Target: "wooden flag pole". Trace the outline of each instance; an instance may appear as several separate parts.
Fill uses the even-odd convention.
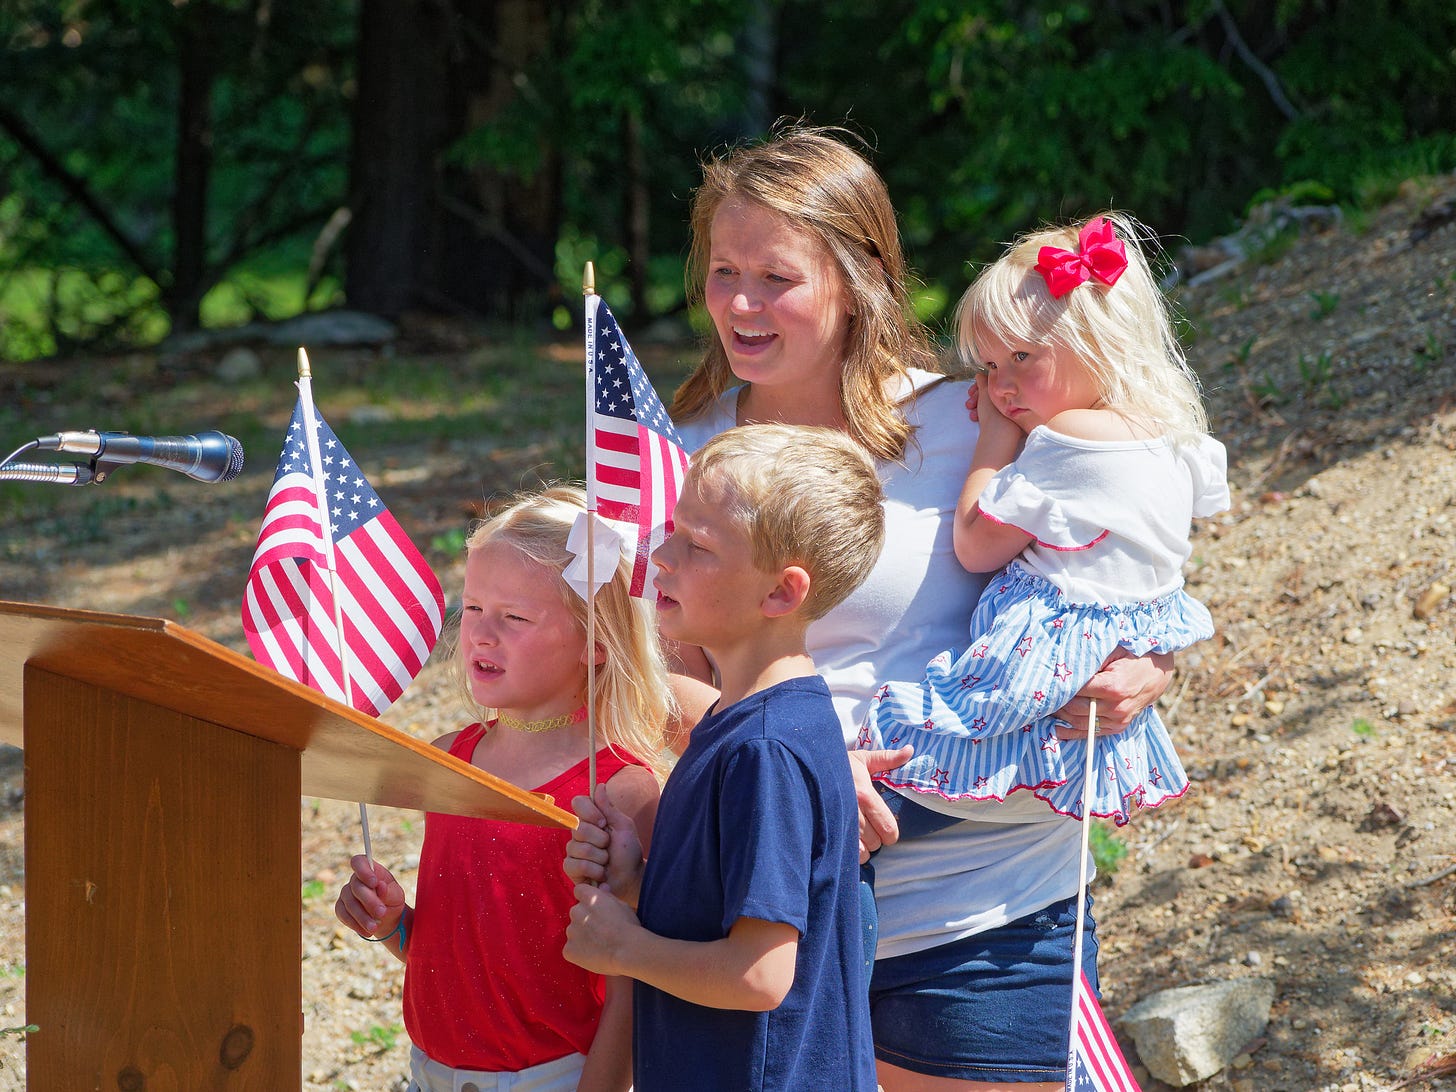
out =
[[[344,620],[331,523],[329,517],[326,487],[324,483],[317,436],[317,423],[311,391],[311,367],[304,348],[300,346],[298,353],[298,381],[305,436],[314,483],[315,500],[325,549],[326,569],[334,602],[334,614],[336,629],[336,648],[339,658],[345,703],[353,708],[353,699],[347,645],[344,634]],[[359,802],[359,810],[365,857],[372,863],[372,849],[366,804]]]
[[[1068,1047],[1068,1075],[1073,1071],[1077,1040],[1077,1031],[1083,987],[1082,962],[1084,950],[1084,936],[1091,816],[1088,809],[1095,763],[1095,744],[1097,721],[1097,702],[1090,699],[1089,706],[1082,806],[1082,822],[1078,892],[1075,915],[1072,979],[1072,1000]]]
[[[586,470],[587,512],[586,547],[587,592],[586,596],[587,704],[588,742],[588,795],[594,800],[597,786],[595,692],[595,530],[596,510],[593,428],[596,389],[595,369],[596,294],[593,262],[588,261],[584,267],[583,287],[585,318],[585,385],[586,393],[585,416],[587,465]]]

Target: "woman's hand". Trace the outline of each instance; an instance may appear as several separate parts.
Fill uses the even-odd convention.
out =
[[[867,862],[870,853],[898,841],[898,824],[874,785],[871,774],[894,769],[908,761],[913,754],[913,748],[907,745],[896,750],[858,750],[849,752],[851,770],[854,780],[859,813],[860,863]]]
[[[1057,716],[1071,724],[1072,728],[1058,727],[1058,738],[1077,739],[1086,737],[1091,701],[1097,703],[1097,731],[1099,735],[1117,734],[1125,730],[1137,714],[1154,703],[1167,689],[1173,677],[1174,658],[1170,653],[1156,653],[1143,656],[1135,656],[1119,647],[1071,701],[1056,712]]]

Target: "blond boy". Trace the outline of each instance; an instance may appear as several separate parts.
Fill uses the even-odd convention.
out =
[[[804,643],[807,626],[843,600],[867,575],[883,545],[882,494],[873,464],[859,447],[836,430],[754,425],[726,431],[697,452],[675,511],[673,536],[656,552],[659,623],[663,637],[704,648],[715,666],[721,697],[697,725],[664,790],[650,856],[645,862],[629,820],[607,802],[576,798],[582,821],[568,849],[567,872],[580,882],[564,955],[592,971],[634,977],[634,1088],[639,1092],[673,1089],[711,1090],[875,1089],[859,903],[857,806],[838,719]]]

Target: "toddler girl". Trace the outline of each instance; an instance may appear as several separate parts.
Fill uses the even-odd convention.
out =
[[[977,278],[957,308],[958,336],[978,372],[979,437],[955,518],[956,557],[971,572],[996,572],[971,619],[969,646],[932,659],[920,683],[890,682],[879,689],[860,735],[861,748],[914,746],[910,762],[879,776],[905,837],[955,823],[959,804],[1029,790],[1059,813],[1127,821],[1132,807],[1153,807],[1184,792],[1189,783],[1157,711],[1147,708],[1120,734],[1095,737],[1095,784],[1082,785],[1086,740],[1060,738],[1057,714],[1118,648],[1134,656],[1182,649],[1214,632],[1208,611],[1184,591],[1181,570],[1190,553],[1190,521],[1229,506],[1223,445],[1209,437],[1197,381],[1177,344],[1168,306],[1151,273],[1141,241],[1147,230],[1121,213],[1105,213],[1080,226],[1045,230],[1022,239]]]

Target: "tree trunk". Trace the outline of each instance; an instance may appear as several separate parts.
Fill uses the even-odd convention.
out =
[[[425,293],[433,233],[435,169],[445,139],[448,39],[441,6],[431,0],[362,0],[359,11],[357,54],[358,89],[354,113],[351,161],[350,202],[353,214],[346,244],[346,297],[353,308],[393,318],[416,304]]]
[[[650,259],[650,203],[641,118],[630,110],[625,120],[625,157],[628,183],[625,188],[628,262],[627,270],[633,314],[640,321],[650,313],[646,296],[648,266]]]
[[[554,250],[560,222],[560,156],[545,133],[541,171],[525,182],[488,167],[463,168],[446,162],[444,153],[460,136],[498,116],[516,93],[515,77],[523,63],[549,45],[550,29],[546,0],[362,0],[359,20],[358,81],[351,174],[352,219],[347,248],[346,294],[352,307],[393,318],[410,309],[463,313],[481,317],[518,319],[546,314],[555,299]]]
[[[179,73],[177,116],[177,141],[172,208],[175,243],[171,283],[164,288],[164,299],[175,332],[197,329],[200,321],[200,307],[207,256],[207,201],[212,161],[212,94],[216,64],[206,6],[192,6],[179,12],[176,43]]]
[[[458,307],[513,321],[544,319],[562,298],[554,268],[555,248],[561,223],[561,153],[548,126],[539,135],[539,168],[529,179],[479,163],[460,170],[449,180],[451,193],[460,195],[456,222],[448,225],[454,247],[445,291]],[[560,55],[564,10],[555,0],[479,0],[471,6],[477,19],[472,28],[480,41],[488,43],[488,56],[475,58],[461,68],[461,97],[467,105],[461,132],[494,123],[521,93],[517,80],[532,60],[547,51]],[[530,92],[538,97],[551,94],[539,86]]]
[[[780,6],[767,0],[749,0],[744,15],[743,27],[738,36],[738,54],[741,60],[745,84],[744,111],[741,125],[744,135],[755,136],[766,133],[778,113],[778,86],[779,52],[778,14]]]

